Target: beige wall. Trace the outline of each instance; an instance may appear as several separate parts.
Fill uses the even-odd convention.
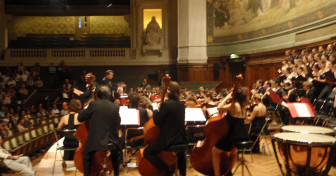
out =
[[[14,17],[10,17],[8,21],[9,35],[9,39],[12,40],[16,39],[18,37],[23,37],[27,34],[76,34],[76,22],[77,18],[73,16],[61,17],[47,17],[25,16],[16,16]],[[97,34],[97,33],[112,34],[123,34],[130,37],[130,29],[129,25],[126,21],[123,16],[90,16],[90,33]]]
[[[125,20],[124,16],[91,16],[90,19],[90,33],[93,34],[101,33],[108,34],[123,34],[126,36],[130,36],[131,32],[131,29],[128,22]]]

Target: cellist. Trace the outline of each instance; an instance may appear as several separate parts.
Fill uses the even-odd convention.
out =
[[[159,111],[154,111],[153,119],[155,124],[160,127],[160,132],[157,139],[154,143],[149,145],[144,151],[144,157],[149,161],[160,171],[165,173],[165,175],[171,175],[173,172],[173,170],[167,166],[164,162],[157,157],[157,154],[168,149],[171,146],[179,144],[187,144],[186,133],[184,125],[185,119],[185,108],[184,104],[179,101],[180,89],[178,82],[170,81],[169,85],[167,90],[168,100],[162,103]],[[183,151],[177,154],[178,160],[178,168],[180,172],[180,175],[185,176],[186,174],[186,159]]]
[[[102,86],[96,91],[98,100],[91,102],[87,108],[82,110],[78,116],[78,121],[82,122],[89,120],[88,137],[84,145],[83,158],[84,176],[89,176],[91,167],[91,161],[96,151],[105,150],[103,151],[110,150],[110,157],[112,161],[113,165],[114,175],[117,176],[119,175],[119,169],[121,154],[121,146],[118,135],[118,129],[120,125],[119,106],[109,101],[111,94],[111,90],[106,86]]]
[[[245,126],[244,121],[246,117],[246,112],[245,108],[248,102],[248,87],[238,87],[234,94],[234,96],[232,97],[232,92],[225,97],[217,106],[220,114],[227,112],[226,116],[227,120],[229,124],[229,131],[227,135],[218,141],[216,145],[212,148],[212,162],[215,176],[220,176],[220,167],[221,155],[224,151],[228,157],[229,156],[230,161],[229,172],[225,175],[232,175],[231,171],[237,158],[237,154],[238,150],[234,145],[235,142],[243,141],[249,139],[248,132]],[[231,97],[233,99],[232,103],[226,104],[226,103]]]

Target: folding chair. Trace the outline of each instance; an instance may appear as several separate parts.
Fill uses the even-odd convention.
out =
[[[59,143],[59,139],[58,135],[66,137],[67,136],[73,136],[75,134],[76,130],[77,129],[70,130],[66,129],[64,130],[60,130],[56,129],[54,132],[54,134],[56,141],[56,148],[54,160],[53,169],[53,176],[54,174],[55,165],[56,161],[62,161],[62,166],[65,167],[66,167],[66,165],[63,156],[62,151],[76,151],[77,147],[65,147]],[[57,160],[57,153],[59,150],[62,159],[61,160]],[[75,176],[77,173],[77,169],[76,167]]]
[[[264,135],[264,132],[263,132],[268,123],[272,122],[271,121],[271,118],[270,117],[266,117],[265,120],[265,122],[261,129],[261,130],[258,135],[256,139],[253,144],[249,147],[248,148],[244,148],[244,151],[250,152],[251,158],[251,160],[253,163],[252,150],[256,144],[258,140],[262,137],[265,139],[266,146],[268,150],[269,151],[270,151],[266,142],[266,139]],[[252,125],[250,125],[249,133],[250,133]]]

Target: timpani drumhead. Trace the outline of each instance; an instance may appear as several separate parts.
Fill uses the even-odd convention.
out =
[[[284,132],[282,133],[278,133],[274,135],[275,140],[276,139],[279,139],[285,141],[293,142],[294,143],[313,144],[327,144],[331,145],[332,143],[336,142],[336,138],[335,137],[319,134],[310,134],[300,133],[288,132]]]
[[[308,175],[320,175],[326,167],[327,162],[334,159],[330,156],[330,152],[335,149],[336,138],[332,136],[319,134],[311,134],[288,132],[284,132],[282,133],[278,133],[273,136],[272,143],[276,142],[278,145],[278,150],[281,157],[285,163],[289,167],[291,171],[299,175],[306,175],[308,172]],[[277,153],[275,147],[273,152]]]
[[[311,134],[320,134],[333,135],[334,133],[334,131],[332,129],[324,127],[317,126],[303,125],[288,125],[281,127],[281,131],[288,132],[304,133]]]

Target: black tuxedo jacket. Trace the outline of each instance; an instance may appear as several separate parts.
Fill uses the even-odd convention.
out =
[[[114,100],[120,98],[120,96],[117,91],[118,87],[118,85],[111,82],[113,81],[106,79],[106,77],[104,77],[101,83],[101,85],[105,85],[105,86],[109,87],[109,88],[111,91],[111,101],[114,102]]]
[[[184,125],[185,121],[185,108],[184,104],[176,100],[168,100],[162,104],[159,111],[155,111],[153,117],[154,123],[160,127],[160,133],[157,139],[156,143],[160,143],[162,147],[167,148],[173,145],[179,144],[183,144],[187,143],[186,137],[186,133]]]
[[[316,89],[312,88],[307,92],[306,93],[304,97],[308,98],[309,99],[311,103],[313,103],[315,98],[315,90]]]
[[[97,100],[90,103],[87,109],[83,109],[79,114],[78,119],[80,122],[87,121],[88,125],[88,137],[84,146],[84,150],[88,152],[102,150],[108,150],[108,143],[112,143],[120,149],[121,147],[119,140],[118,133],[118,129],[120,125],[119,106],[113,103],[106,99],[101,100]]]

